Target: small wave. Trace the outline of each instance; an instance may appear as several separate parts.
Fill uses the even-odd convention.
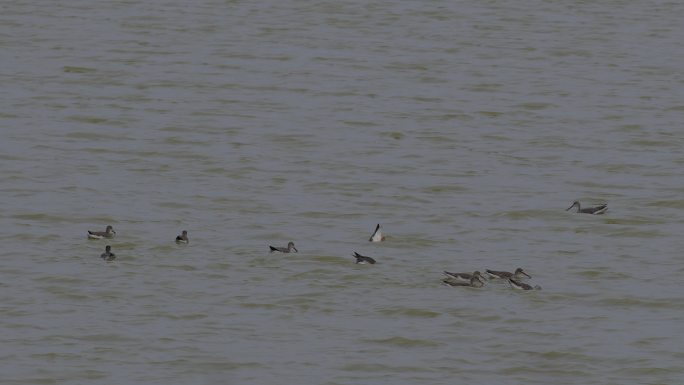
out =
[[[567,377],[571,378],[586,377],[590,375],[590,374],[584,371],[578,370],[573,370],[569,369],[565,370],[550,368],[523,366],[514,366],[497,371],[501,374],[509,375],[522,374],[526,375],[533,374],[543,374],[551,378],[555,376],[560,377]]]
[[[241,303],[238,305],[244,308],[250,308],[254,309],[258,308],[265,309],[273,309],[278,307],[278,305],[269,303]]]
[[[67,287],[57,286],[50,285],[50,286],[39,287],[40,290],[58,298],[72,300],[81,301],[85,301],[93,299],[93,296],[85,294],[81,294],[73,291],[71,286]]]
[[[17,384],[43,385],[49,385],[61,383],[64,380],[60,379],[58,380],[53,378],[39,377],[28,377],[18,381],[14,381],[10,380],[10,383]]]
[[[604,223],[608,224],[631,225],[642,225],[657,224],[661,224],[665,222],[659,219],[651,218],[605,218]]]
[[[518,108],[529,110],[542,110],[552,108],[556,108],[557,106],[553,104],[549,103],[537,102],[530,102],[528,103],[524,103],[516,105],[515,107]]]
[[[433,318],[440,317],[441,313],[429,310],[413,308],[401,307],[394,307],[380,310],[379,312],[385,315],[392,316],[403,316],[412,317],[429,318]]]
[[[368,339],[362,340],[365,342],[377,344],[396,346],[403,347],[434,347],[443,345],[443,343],[429,340],[419,339],[414,339],[403,337],[397,336],[393,337],[384,339]]]
[[[166,265],[164,266],[160,266],[163,268],[176,270],[185,271],[194,271],[198,270],[197,267],[190,265]]]
[[[526,354],[532,357],[536,357],[539,359],[554,361],[556,360],[564,362],[586,361],[591,362],[594,358],[591,356],[579,353],[563,351],[548,351],[544,352],[530,351],[522,351],[520,352]]]
[[[429,186],[422,189],[423,192],[428,193],[453,193],[466,191],[470,190],[468,188],[463,186],[453,184],[451,185],[443,185]]]
[[[193,362],[192,367],[207,370],[227,370],[249,368],[254,368],[256,369],[265,367],[262,364],[257,362],[229,362],[219,361],[217,362]]]
[[[356,372],[385,372],[389,373],[406,372],[410,373],[415,372],[430,372],[433,370],[430,368],[414,366],[392,366],[388,365],[378,364],[356,363],[358,364],[349,364],[342,367],[342,370]]]
[[[177,209],[187,208],[191,208],[194,206],[193,205],[186,203],[178,201],[169,201],[165,202],[159,202],[155,204],[159,207]]]
[[[614,232],[607,234],[607,236],[614,237],[637,238],[652,238],[663,237],[667,235],[659,231],[651,230],[624,229],[624,230]]]
[[[319,279],[328,278],[332,275],[337,275],[338,273],[337,271],[330,269],[318,268],[320,269],[315,269],[307,271],[295,273],[285,278],[285,281],[299,281],[305,279]]]
[[[555,210],[535,210],[533,209],[531,210],[508,211],[501,213],[494,214],[499,218],[500,216],[507,217],[513,219],[524,219],[540,217],[541,218],[548,217],[551,212],[555,214]]]
[[[670,298],[654,299],[648,298],[626,297],[616,297],[614,298],[610,298],[599,300],[598,304],[602,306],[613,307],[639,307],[665,309],[675,309],[684,310],[684,298]]]
[[[498,83],[479,83],[475,84],[467,85],[466,89],[472,92],[496,92],[500,90],[503,86],[502,84]]]
[[[345,257],[326,255],[316,255],[312,257],[311,256],[310,260],[321,262],[338,265],[347,265],[351,263],[349,262],[354,262],[354,257],[351,256],[347,258]],[[327,273],[338,274],[340,271],[327,270],[319,269],[323,273]]]
[[[675,374],[683,374],[684,372],[680,366],[670,367],[666,368],[662,367],[629,367],[625,368],[618,373],[622,374],[626,374],[642,376],[649,376],[653,378],[652,376],[659,376]]]
[[[638,146],[651,147],[678,147],[679,145],[677,141],[672,141],[650,140],[634,140],[629,142],[629,144]]]
[[[67,133],[64,137],[72,139],[77,139],[100,140],[108,140],[106,141],[115,140],[127,140],[131,141],[135,139],[127,137],[120,135],[115,135],[97,131],[88,132],[84,131],[77,131],[73,132]]]
[[[606,269],[607,270],[586,270],[575,273],[577,275],[584,277],[590,278],[613,279],[617,279],[621,280],[634,278],[631,275],[615,271],[611,271]]]
[[[380,136],[397,140],[400,140],[404,138],[404,134],[400,132],[393,131],[391,132],[384,132],[380,133]]]
[[[15,219],[34,221],[54,223],[58,223],[65,222],[72,219],[68,217],[63,216],[59,216],[42,213],[28,213],[24,214],[16,214],[11,217]]]
[[[504,113],[503,112],[495,111],[477,111],[478,114],[494,118],[499,117],[504,115]]]
[[[119,341],[139,342],[138,338],[132,337],[127,337],[121,334],[111,333],[99,333],[101,334],[78,335],[69,335],[64,337],[74,339],[82,341],[95,342],[106,342]]]
[[[164,312],[159,312],[155,313],[151,313],[150,316],[157,318],[165,318],[173,320],[195,320],[204,319],[208,317],[208,315],[203,313],[194,313],[180,314]]]
[[[78,284],[83,283],[88,281],[79,277],[71,276],[45,276],[38,278],[34,279],[34,281],[39,282],[51,283],[56,284]]]
[[[374,127],[379,125],[375,122],[371,121],[357,121],[343,120],[339,122],[349,126],[360,127]]]
[[[97,69],[88,67],[67,66],[64,66],[62,70],[66,73],[92,73],[97,71]]]
[[[669,208],[684,209],[684,200],[660,200],[662,201],[657,201],[653,203],[648,204],[647,206],[654,207],[662,207]]]
[[[111,125],[123,125],[123,122],[119,121],[112,120],[105,118],[90,116],[73,115],[66,118],[66,120],[79,123],[84,123],[98,125],[104,125],[102,124]]]
[[[220,262],[216,263],[212,263],[207,266],[208,269],[214,272],[219,271],[230,270],[232,266],[230,263],[224,262]]]

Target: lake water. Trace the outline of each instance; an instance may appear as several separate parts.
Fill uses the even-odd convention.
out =
[[[0,4],[0,241],[0,383],[5,384],[485,384],[684,384],[684,291],[682,287],[684,236],[684,77],[683,3],[663,1],[357,1],[52,1],[25,0]],[[523,293],[491,280],[481,289],[442,286],[442,271],[511,270],[522,266],[544,290]],[[565,212],[574,199],[586,205],[608,202],[610,211],[602,217]],[[109,224],[118,232],[112,241],[86,240],[86,230],[103,230]],[[299,254],[269,254],[268,245],[283,246],[294,240]],[[388,241],[371,244],[368,239],[376,223],[382,223]],[[353,251],[378,259],[376,265],[354,265]],[[109,243],[118,260],[107,264],[98,257]],[[179,247],[172,240],[187,229],[191,244]]]

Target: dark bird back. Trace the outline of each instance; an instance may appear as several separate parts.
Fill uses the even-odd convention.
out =
[[[365,256],[361,255],[356,252],[355,251],[352,255],[356,258],[356,263],[359,264],[364,264],[366,263],[371,264],[375,264],[376,262],[376,260],[370,257]]]

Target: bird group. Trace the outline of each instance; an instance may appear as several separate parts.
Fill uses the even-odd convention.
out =
[[[108,225],[104,231],[87,231],[87,235],[88,239],[98,240],[105,239],[113,239],[116,233],[111,225]],[[102,259],[108,262],[114,261],[116,259],[116,255],[111,251],[111,245],[105,245],[105,252],[100,255]],[[186,230],[183,230],[182,233],[175,238],[175,242],[178,244],[188,244],[189,240],[188,235]]]
[[[521,281],[526,278],[530,278],[532,277],[521,268],[517,268],[513,273],[505,271],[485,270],[485,271],[489,280],[506,280],[513,289],[524,290],[542,290],[539,285],[532,286]],[[484,286],[487,279],[478,271],[474,271],[472,274],[468,273],[457,273],[444,271],[445,278],[442,282],[446,285],[456,287],[473,287],[478,288]]]
[[[511,288],[519,290],[541,290],[541,286],[537,285],[533,286],[524,282],[523,279],[528,279],[532,277],[519,267],[513,273],[505,271],[485,270],[490,280],[506,280]],[[445,278],[442,282],[446,285],[456,287],[470,287],[479,288],[484,286],[487,279],[478,271],[471,273],[457,273],[444,271]],[[577,213],[597,215],[604,214],[607,210],[607,204],[603,204],[593,207],[581,208],[580,201],[575,201],[564,211],[568,211],[577,206]]]
[[[111,225],[108,225],[104,231],[87,231],[87,235],[88,239],[98,240],[105,239],[113,239],[116,233]],[[294,243],[295,242],[289,241],[286,247],[278,247],[269,245],[270,251],[284,253],[299,252]],[[375,230],[369,239],[370,242],[380,242],[385,240],[387,238],[382,234],[380,224],[377,224]],[[353,255],[356,259],[356,264],[374,264],[376,263],[375,259],[354,252]],[[109,262],[110,262],[116,259],[116,255],[111,250],[111,245],[105,245],[105,252],[101,254],[101,258]],[[177,244],[188,244],[189,242],[188,232],[184,229],[183,232],[174,239]]]
[[[529,279],[532,277],[521,268],[517,268],[513,273],[505,271],[499,271],[486,269],[487,279],[477,270],[472,273],[459,273],[444,271],[445,278],[441,281],[446,285],[454,287],[470,287],[479,288],[485,286],[486,280],[506,280],[511,288],[521,290],[539,290],[542,288],[538,285],[533,286],[524,282],[523,279]],[[607,204],[603,204],[593,207],[582,208],[579,201],[574,201],[571,206],[566,209],[567,212],[576,206],[578,213],[597,215],[604,214],[607,210]],[[88,231],[88,239],[100,240],[101,239],[110,239],[114,237],[116,233],[111,225],[108,225],[104,231]],[[270,252],[290,253],[292,252],[299,253],[295,245],[291,240],[286,247],[278,247],[269,245]],[[386,236],[382,232],[381,225],[377,224],[375,229],[368,240],[371,242],[381,242],[386,240]],[[355,259],[355,264],[377,264],[374,258],[362,255],[354,251],[352,255]],[[100,255],[103,260],[110,262],[115,260],[116,256],[111,250],[111,245],[105,245],[105,252]],[[175,238],[176,244],[189,244],[189,239],[187,231],[183,229],[182,233]]]

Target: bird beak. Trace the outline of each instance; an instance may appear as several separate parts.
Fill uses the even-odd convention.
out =
[[[531,276],[530,276],[526,273],[523,271],[522,274],[523,274],[529,278],[531,278]]]
[[[298,252],[297,248],[293,246],[293,250],[296,252]]]
[[[565,210],[566,211],[570,210],[571,209],[575,206],[575,203],[573,203],[570,207]]]

